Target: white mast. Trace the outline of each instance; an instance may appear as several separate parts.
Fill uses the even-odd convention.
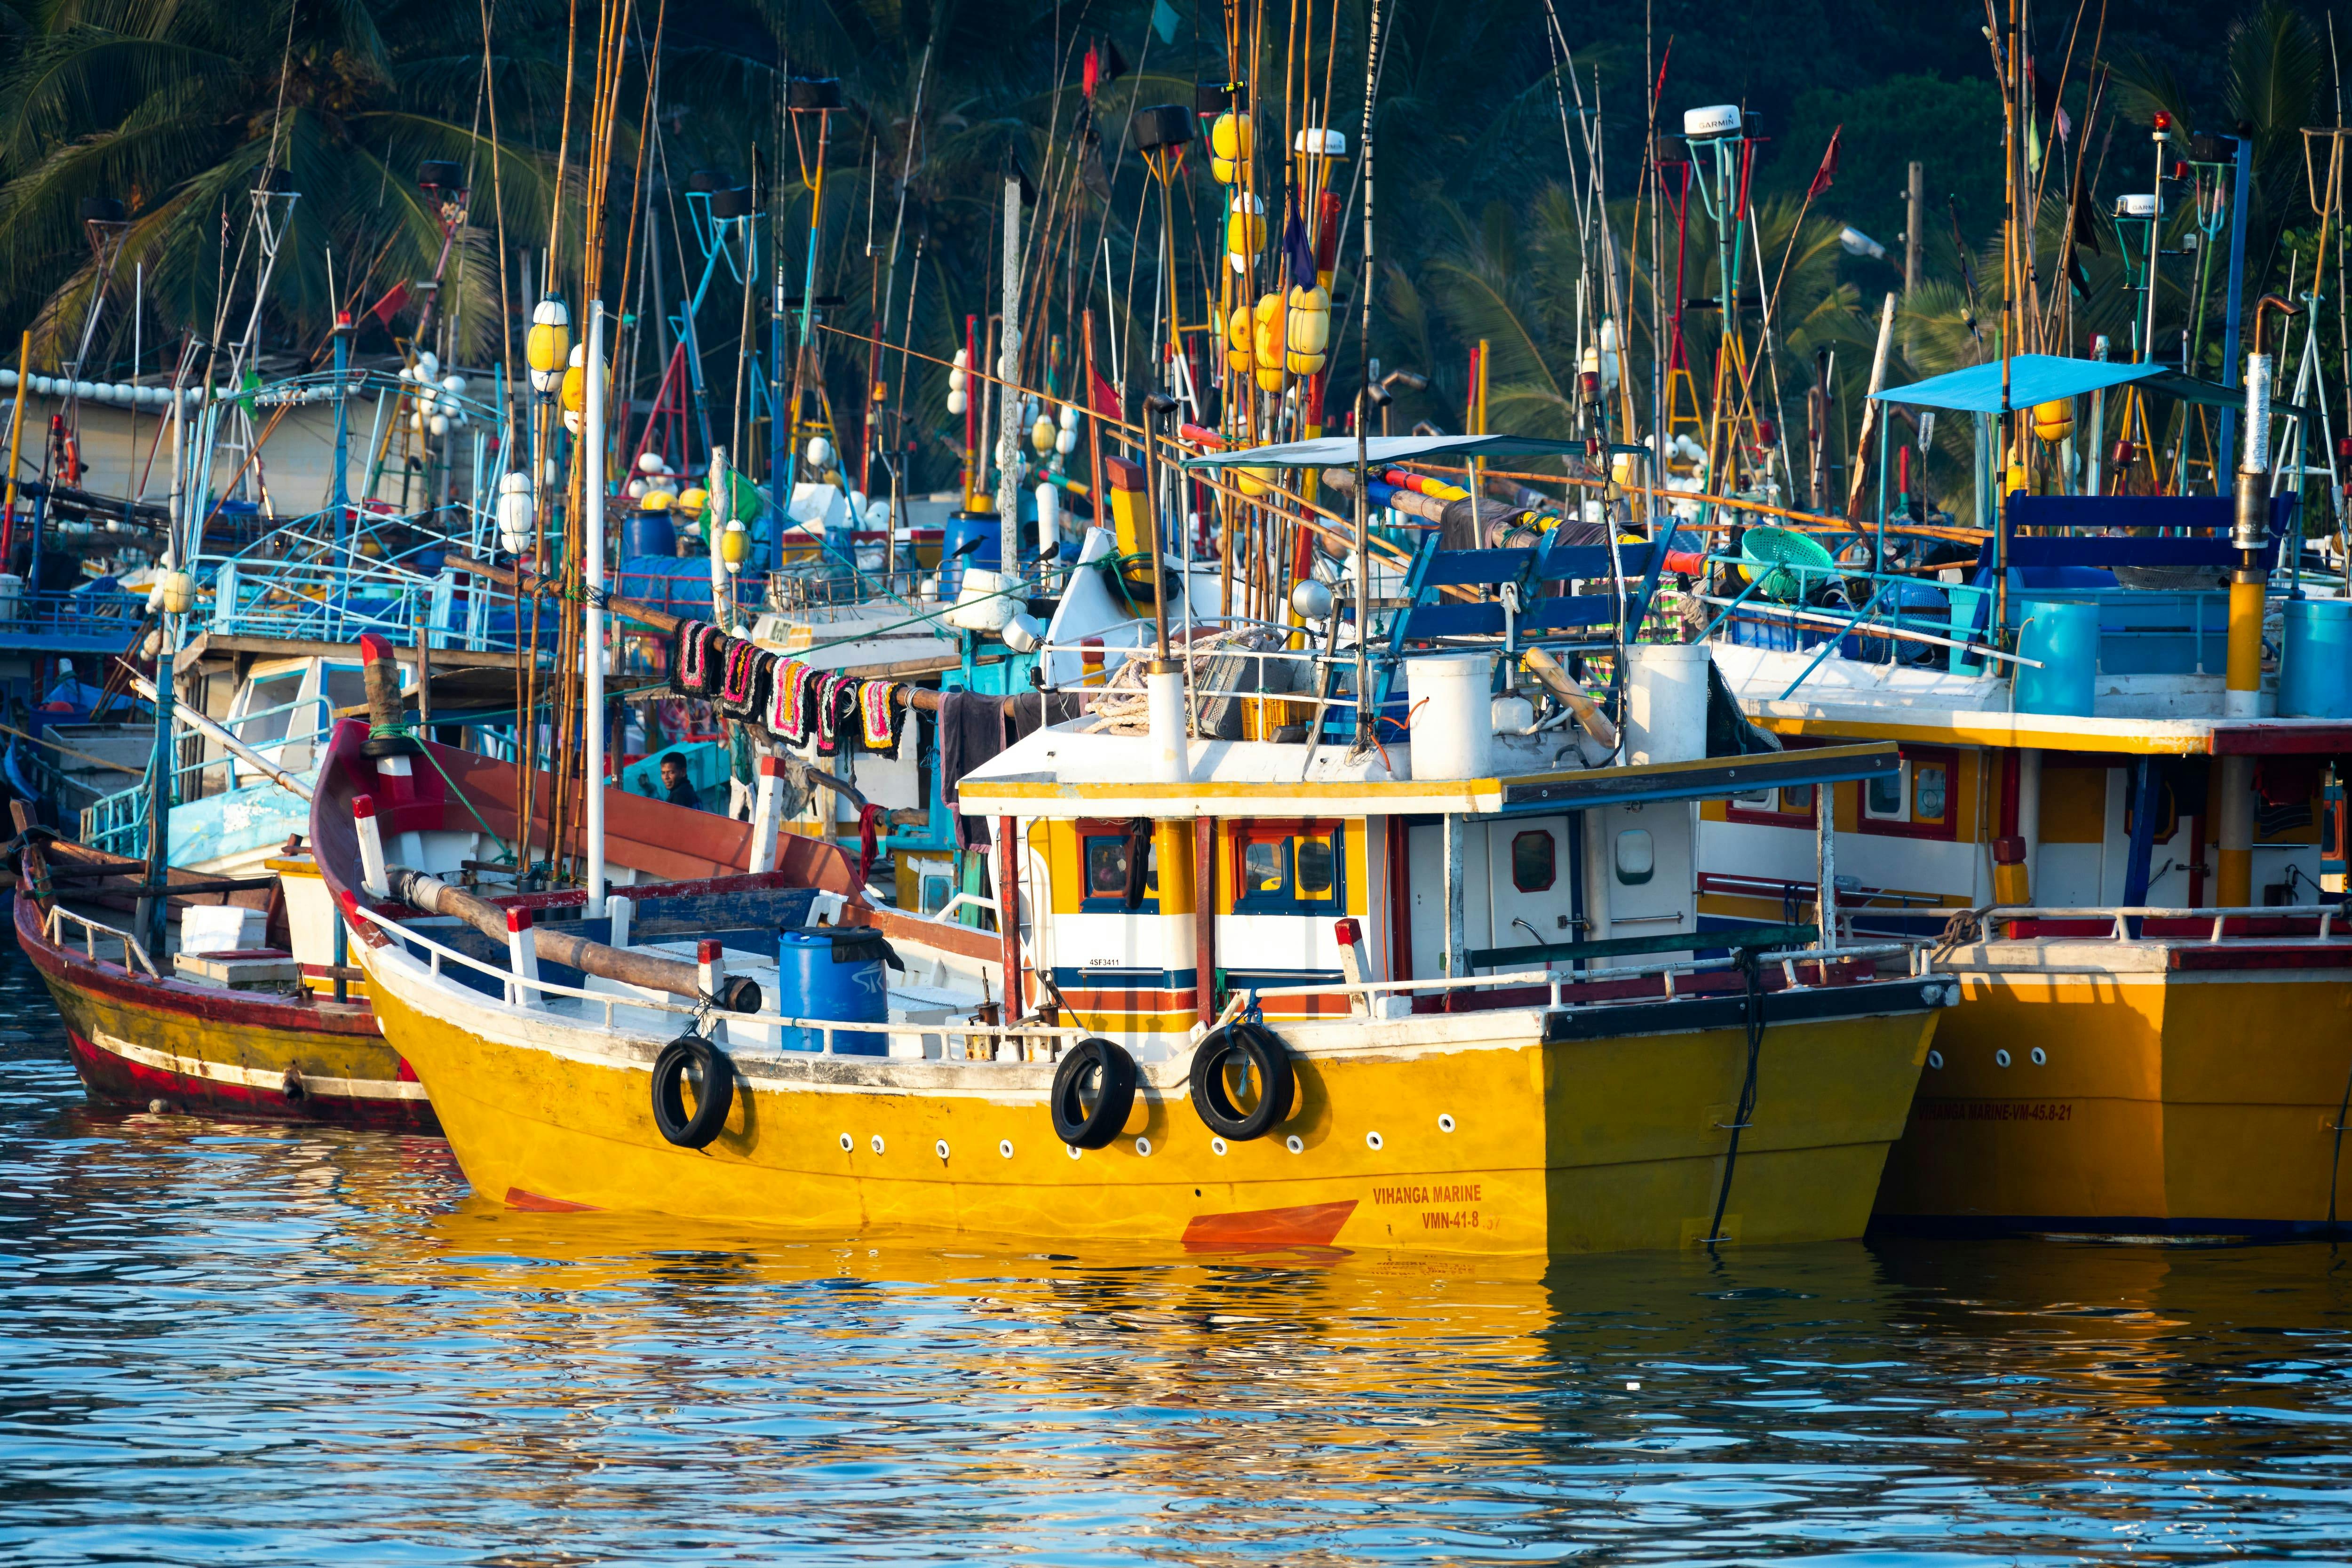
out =
[[[606,885],[604,799],[604,549],[605,519],[605,387],[602,301],[590,302],[585,353],[583,432],[579,455],[585,500],[583,531],[584,664],[583,702],[586,734],[584,805],[587,908],[601,908]]]

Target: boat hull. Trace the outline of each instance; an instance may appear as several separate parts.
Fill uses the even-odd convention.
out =
[[[19,901],[16,927],[20,946],[41,973],[66,1026],[70,1051],[88,1094],[101,1102],[144,1107],[159,1100],[176,1111],[236,1119],[338,1124],[436,1135],[440,1125],[423,1086],[384,1039],[367,1008],[304,1002],[137,976],[49,942],[28,900]]]
[[[1886,1226],[1941,1230],[2085,1230],[2157,1234],[2260,1234],[2305,1230],[2329,1223],[2333,1183],[2336,1214],[2352,1215],[2352,1160],[2338,1160],[2340,1111],[2352,1063],[2352,969],[2252,966],[2214,970],[2124,966],[2085,952],[2074,973],[1955,966],[1964,998],[1943,1025],[1906,1128],[1889,1160],[1876,1210]]]
[[[667,1145],[653,1125],[649,1070],[661,1043],[500,1004],[440,983],[404,952],[362,947],[384,1030],[428,1085],[457,1156],[478,1192],[518,1208],[645,1209],[703,1220],[772,1224],[836,1235],[906,1229],[1060,1241],[1119,1240],[1210,1249],[1342,1247],[1527,1255],[1691,1246],[1709,1237],[1748,1050],[1738,997],[1625,1008],[1597,1036],[1580,1013],[1527,1010],[1283,1026],[1299,1077],[1297,1109],[1270,1137],[1219,1147],[1187,1100],[1182,1062],[1147,1065],[1136,1113],[1111,1146],[1072,1153],[1052,1131],[1049,1065],[736,1053],[742,1082],[721,1134],[699,1152]],[[1775,996],[1759,1059],[1758,1109],[1737,1157],[1722,1234],[1750,1245],[1859,1236],[1888,1145],[1900,1129],[1937,1018],[1917,981]]]

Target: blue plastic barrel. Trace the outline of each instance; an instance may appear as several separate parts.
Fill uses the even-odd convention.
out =
[[[1001,527],[995,513],[959,510],[949,517],[943,530],[940,558],[941,595],[951,598],[961,586],[965,568],[997,571],[1001,561]],[[958,553],[975,539],[979,542],[967,552]]]
[[[2017,711],[2087,717],[2093,713],[2099,647],[2100,611],[2096,604],[2075,601],[2035,600],[2029,603],[2019,633],[2018,655],[2040,661],[2041,667],[2015,666],[2014,705]]]
[[[784,1016],[855,1023],[888,1022],[887,966],[894,955],[883,935],[870,928],[811,926],[782,929],[779,937],[779,1013]],[[887,1056],[887,1038],[885,1035],[839,1030],[833,1040],[835,1055]],[[785,1028],[781,1048],[818,1053],[824,1049],[824,1031],[814,1028]]]
[[[675,526],[667,512],[637,512],[624,522],[624,557],[677,557]]]
[[[2352,601],[2327,599],[2291,599],[2283,605],[2283,642],[2277,710],[2279,716],[2338,720],[2352,718]]]

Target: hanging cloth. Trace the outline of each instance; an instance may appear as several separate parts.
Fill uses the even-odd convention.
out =
[[[827,673],[819,679],[813,724],[818,755],[827,758],[836,754],[840,748],[845,725],[851,722],[856,703],[856,693],[858,683],[853,677]]]
[[[762,704],[773,656],[748,640],[731,638],[725,644],[717,701],[722,710],[738,719],[757,719]]]
[[[772,675],[765,720],[766,727],[780,740],[791,746],[804,745],[809,739],[814,703],[814,691],[822,672],[791,658],[781,658]]]
[[[886,680],[868,680],[858,683],[857,699],[861,742],[868,751],[882,753],[894,753],[898,748],[905,714],[911,710],[902,707],[897,700],[898,683]]]
[[[720,673],[719,649],[726,636],[719,627],[706,621],[682,621],[674,637],[670,663],[670,687],[680,694],[696,697],[709,697],[715,693]]]

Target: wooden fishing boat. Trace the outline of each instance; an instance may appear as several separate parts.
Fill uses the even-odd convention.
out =
[[[322,876],[348,920],[386,1036],[427,1083],[467,1175],[484,1194],[522,1209],[633,1209],[824,1231],[937,1230],[1047,1240],[1101,1238],[1203,1247],[1374,1247],[1521,1255],[1857,1236],[1952,984],[1924,971],[1917,943],[1820,951],[1803,928],[1768,931],[1728,956],[1699,952],[1691,856],[1696,801],[1770,781],[1797,787],[1884,776],[1897,761],[1883,745],[1710,758],[1684,648],[1634,661],[1639,761],[1585,759],[1540,721],[1495,732],[1492,650],[1459,655],[1450,700],[1412,704],[1409,740],[1384,747],[1211,738],[1184,730],[1181,661],[1156,666],[1149,732],[1102,731],[1097,719],[1041,728],[961,781],[959,809],[991,820],[997,932],[846,903],[814,931],[807,895],[761,876],[613,889],[604,940],[541,926],[532,900],[482,900],[407,866],[401,841],[453,828],[465,804],[386,781],[349,729],[329,749],[312,818]],[[1535,570],[1535,551],[1464,552],[1437,581]],[[846,993],[797,953],[814,944],[855,972]],[[1594,574],[1574,552],[1551,564],[1561,577]]]
[[[382,1033],[363,973],[348,963],[333,907],[312,857],[298,851],[270,858],[259,886],[216,892],[223,879],[174,870],[172,884],[193,890],[173,898],[165,951],[160,956],[129,929],[143,865],[63,841],[27,847],[15,917],[19,944],[43,974],[67,1026],[71,1051],[89,1094],[101,1100],[236,1118],[331,1122],[428,1134],[440,1129],[425,1087]],[[478,879],[518,833],[513,766],[436,744],[421,773],[436,793],[455,780],[469,804],[442,828],[404,841],[404,851],[457,881]],[[608,841],[616,877],[692,880],[743,869],[751,825],[629,795],[631,804],[627,828]],[[185,910],[209,904],[238,905],[266,915],[269,940],[201,956],[182,952]],[[782,846],[787,879],[845,889],[848,867],[837,849],[793,838]],[[381,759],[387,779],[415,780],[423,753]],[[541,778],[533,819],[543,841],[553,792]],[[541,907],[577,910],[578,894],[539,900]]]
[[[250,909],[291,941],[157,962],[130,925],[145,866],[60,840],[26,847],[14,914],[17,943],[42,976],[63,1019],[76,1069],[96,1101],[248,1120],[319,1121],[429,1134],[439,1129],[424,1089],[383,1038],[363,994],[337,979],[327,948],[331,927],[314,908],[289,921],[300,894],[273,900],[270,890],[205,891],[221,879],[174,872],[173,884],[195,889],[172,899],[174,928],[195,908]],[[319,882],[307,859],[286,857],[271,864],[287,889]]]
[[[1792,748],[1880,742],[1901,750],[1895,774],[1826,795],[1759,789],[1705,808],[1701,911],[1724,930],[1818,908],[1823,886],[1847,931],[1939,937],[1935,969],[1958,982],[1962,1002],[1942,1028],[1877,1200],[1881,1224],[1906,1228],[2262,1234],[2331,1226],[2349,1196],[2339,1143],[2352,1058],[2341,1023],[2352,1010],[2352,932],[2344,917],[2344,762],[2352,752],[2341,666],[2303,634],[2343,605],[2336,586],[2273,568],[2282,538],[2259,496],[2250,515],[2227,497],[2011,496],[1977,564],[1934,583],[1895,571],[1917,552],[1897,526],[1874,546],[1898,558],[1886,571],[1783,563],[1780,603],[1753,582],[1720,616],[1717,663],[1745,712]],[[2115,372],[2105,364],[2042,358],[2018,362],[2022,400],[2071,399]],[[1990,365],[1890,392],[1888,401],[1957,408],[1994,381]],[[1835,579],[1863,612],[1826,607],[1804,584]],[[2189,384],[2186,395],[2231,405],[2229,390]]]

